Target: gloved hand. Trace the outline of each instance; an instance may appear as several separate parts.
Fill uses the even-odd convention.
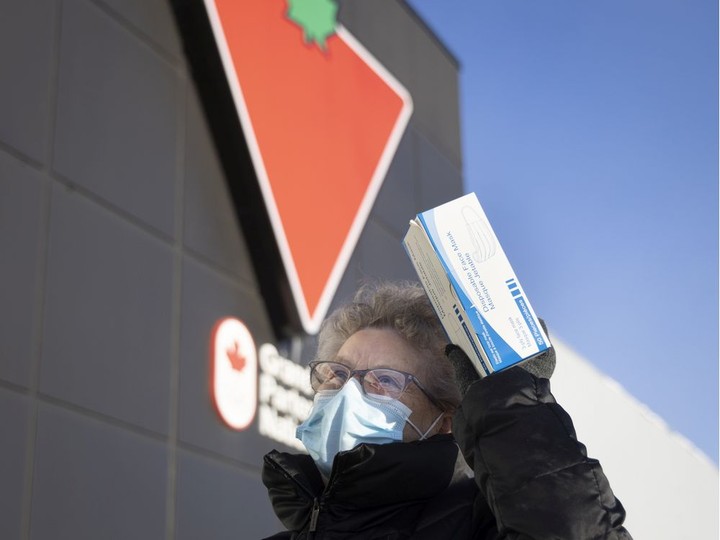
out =
[[[519,365],[523,369],[529,372],[538,378],[543,378],[550,379],[554,371],[556,364],[556,355],[554,347],[551,347],[539,355]],[[545,335],[549,337],[549,333],[546,325],[544,319],[538,319],[544,331]]]
[[[463,397],[472,383],[480,379],[480,376],[470,360],[461,348],[453,344],[446,345],[445,353],[453,366],[455,371],[455,380]],[[556,363],[556,356],[554,348],[552,347],[539,355],[525,362],[521,363],[518,367],[527,371],[536,377],[549,379],[554,371]],[[547,328],[544,320],[539,319],[541,325],[547,336],[548,334]]]

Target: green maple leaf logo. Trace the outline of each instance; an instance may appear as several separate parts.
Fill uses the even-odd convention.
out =
[[[334,0],[287,0],[288,4],[288,9],[287,14],[288,18],[303,28],[304,34],[305,43],[316,42],[321,49],[325,50],[328,37],[335,33],[337,11],[338,7]]]

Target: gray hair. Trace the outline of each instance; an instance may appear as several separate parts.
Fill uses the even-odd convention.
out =
[[[409,345],[417,351],[425,372],[421,381],[424,387],[442,406],[445,412],[453,412],[459,405],[461,396],[454,379],[454,369],[444,353],[448,340],[443,328],[422,286],[413,282],[382,282],[363,285],[354,296],[353,301],[335,310],[323,323],[319,333],[316,359],[322,361],[335,361],[338,352],[347,339],[355,333],[366,328],[385,328],[393,330]]]

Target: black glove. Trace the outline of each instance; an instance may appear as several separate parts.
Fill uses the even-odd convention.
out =
[[[471,361],[462,349],[456,345],[452,344],[448,344],[445,349],[445,353],[453,366],[455,373],[455,381],[460,391],[460,395],[464,397],[470,385],[481,378]]]
[[[464,396],[471,384],[481,378],[471,361],[461,348],[453,344],[446,345],[445,353],[453,366],[455,373],[455,379],[462,396]],[[538,378],[545,378],[549,379],[554,371],[556,363],[556,357],[554,348],[550,347],[549,349],[527,361],[520,364],[519,367],[527,371]],[[540,318],[539,320],[547,336],[548,333],[545,322]]]
[[[540,354],[527,361],[518,365],[538,378],[543,378],[550,379],[554,371],[556,363],[556,355],[554,347],[551,347]],[[546,335],[549,336],[546,324],[543,319],[538,319]]]

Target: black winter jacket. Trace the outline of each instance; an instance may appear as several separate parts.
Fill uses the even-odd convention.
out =
[[[630,539],[622,524],[626,514],[620,502],[615,498],[598,462],[586,456],[585,447],[577,441],[570,417],[553,399],[548,379],[539,379],[517,367],[480,380],[471,386],[453,420],[453,435],[438,435],[424,441],[378,445],[364,444],[336,456],[327,486],[309,456],[274,451],[266,455],[262,475],[276,514],[289,532],[274,535],[273,539],[428,539]]]

